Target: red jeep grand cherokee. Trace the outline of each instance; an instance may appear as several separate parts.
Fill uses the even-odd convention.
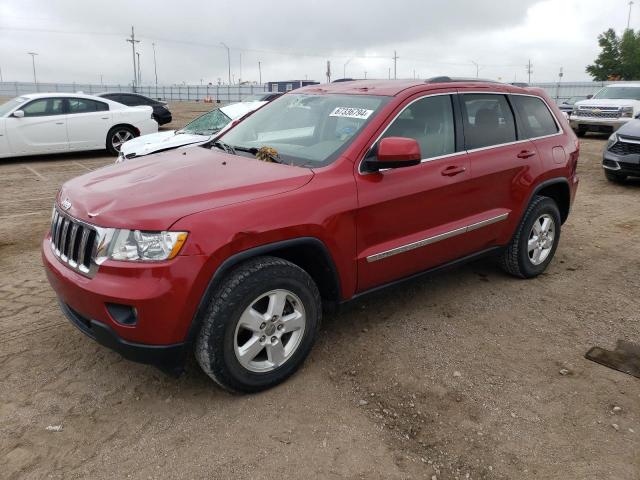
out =
[[[205,372],[226,389],[249,392],[268,388],[284,380],[302,364],[317,336],[323,306],[335,305],[389,284],[490,253],[498,254],[505,271],[527,279],[542,274],[552,259],[577,188],[578,141],[564,117],[543,91],[494,83],[441,77],[425,81],[356,81],[301,88],[268,104],[212,144],[159,154],[98,170],[65,183],[57,197],[50,232],[43,241],[42,252],[49,281],[57,294],[63,311],[84,334],[132,359],[179,372],[191,349]]]

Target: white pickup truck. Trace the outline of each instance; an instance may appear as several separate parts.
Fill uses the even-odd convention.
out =
[[[635,84],[611,85],[601,89],[591,98],[584,100],[575,103],[570,118],[571,126],[578,136],[582,136],[589,132],[613,133],[620,127],[640,114],[640,83]]]

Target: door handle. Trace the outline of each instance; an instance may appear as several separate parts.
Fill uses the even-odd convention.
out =
[[[101,119],[107,120],[110,118],[108,117],[101,117]]]
[[[56,125],[64,125],[64,122],[56,122]]]
[[[522,159],[526,159],[534,156],[536,153],[532,151],[528,150],[524,150],[517,154],[518,159],[519,158]]]
[[[466,171],[466,168],[460,166],[450,165],[440,172],[444,176],[453,176],[457,175]]]

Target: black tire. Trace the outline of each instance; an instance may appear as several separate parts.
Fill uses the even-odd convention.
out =
[[[108,152],[113,155],[117,156],[119,153],[119,145],[116,145],[118,134],[122,138],[126,137],[135,138],[137,135],[133,128],[126,126],[116,126],[111,128],[107,134],[106,141],[106,147]]]
[[[616,183],[623,183],[627,178],[627,176],[622,174],[618,174],[614,172],[608,170],[604,170],[605,176],[608,181]]]
[[[512,275],[522,278],[532,278],[542,274],[553,258],[560,239],[561,227],[561,219],[559,210],[555,201],[549,197],[535,196],[530,203],[514,236],[500,258],[500,264],[503,270]],[[554,223],[554,234],[553,244],[549,253],[545,260],[538,265],[534,264],[529,256],[528,244],[531,231],[534,223],[545,214],[550,216]]]
[[[257,257],[242,264],[227,275],[214,294],[207,309],[195,346],[195,356],[203,371],[221,386],[229,391],[249,393],[256,392],[270,388],[284,381],[300,367],[309,353],[315,341],[320,325],[322,312],[321,299],[318,289],[312,278],[302,269],[286,260],[274,257]],[[250,370],[241,364],[235,353],[236,335],[236,328],[242,314],[259,296],[276,289],[285,289],[295,294],[303,304],[306,320],[304,330],[297,346],[283,364],[268,372],[256,372]]]
[[[580,129],[580,128],[576,130],[576,135],[579,137],[585,137],[587,132],[586,129]]]

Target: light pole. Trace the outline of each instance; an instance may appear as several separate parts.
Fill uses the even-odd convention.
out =
[[[152,43],[153,53],[154,67],[155,81],[156,93],[157,91],[158,82],[157,75],[157,69],[156,56],[155,43]]]
[[[261,61],[258,61],[259,78],[259,84],[262,85],[261,68]]]
[[[32,58],[33,76],[34,80],[34,84],[36,87],[36,91],[37,89],[37,81],[35,63],[35,56],[39,54],[38,53],[32,52],[27,52]]]
[[[630,22],[632,7],[634,3],[633,1],[629,1],[629,11],[628,15],[627,30],[629,30],[630,26]]]
[[[343,78],[346,78],[346,68],[348,64],[349,64],[352,59],[350,58],[344,63],[343,68]]]
[[[471,63],[476,67],[476,78],[480,77],[479,76],[479,71],[480,67],[478,63],[472,60],[471,59]]]
[[[221,45],[227,50],[228,64],[228,80],[229,86],[231,83],[231,74],[230,55],[230,48],[223,42],[221,42]]]
[[[137,58],[137,75],[138,79],[137,82],[138,86],[141,86],[141,72],[140,57],[140,53],[138,52],[136,52]]]

